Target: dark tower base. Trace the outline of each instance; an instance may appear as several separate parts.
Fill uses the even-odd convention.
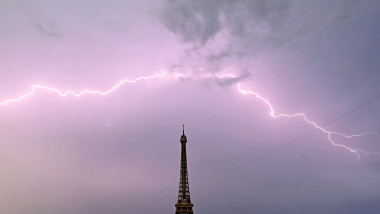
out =
[[[176,210],[175,214],[193,214],[193,208],[192,210],[193,204],[189,203],[184,203],[186,204],[180,203],[175,204]]]

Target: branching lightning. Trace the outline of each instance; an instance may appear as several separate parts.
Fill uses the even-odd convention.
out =
[[[285,117],[287,118],[300,117],[307,123],[313,126],[314,128],[319,130],[326,134],[327,134],[329,142],[333,145],[336,146],[341,147],[351,152],[356,154],[359,159],[360,159],[360,152],[367,155],[372,154],[380,154],[380,153],[376,152],[367,152],[360,149],[357,149],[343,145],[344,144],[339,144],[333,141],[332,136],[334,135],[338,135],[347,139],[353,138],[356,137],[361,137],[367,135],[374,135],[380,138],[380,134],[371,132],[366,132],[358,134],[351,135],[347,135],[339,132],[329,131],[319,125],[315,122],[308,119],[306,115],[304,113],[284,114],[276,114],[272,105],[269,101],[269,100],[252,91],[243,90],[240,83],[237,83],[237,87],[240,93],[247,95],[254,95],[256,98],[260,100],[266,104],[270,111],[270,116],[274,118],[278,118]]]
[[[324,128],[308,118],[304,113],[284,114],[285,113],[276,114],[274,108],[268,99],[251,90],[246,90],[242,89],[240,82],[236,82],[237,88],[240,93],[246,95],[253,95],[257,99],[265,103],[269,110],[269,115],[273,118],[293,118],[298,117],[302,118],[305,122],[321,132],[326,134],[328,140],[332,145],[343,148],[355,154],[360,160],[360,154],[370,155],[371,154],[375,154],[380,155],[380,152],[368,152],[360,149],[354,148],[341,144],[336,143],[332,138],[334,135],[343,137],[349,139],[357,137],[361,137],[369,135],[373,135],[380,138],[380,134],[372,132],[366,132],[358,134],[348,135],[338,132],[333,131],[329,131]],[[147,76],[142,76],[131,80],[129,79],[124,79],[120,81],[109,89],[104,91],[96,90],[91,90],[87,89],[77,92],[70,90],[65,90],[63,91],[56,88],[35,84],[32,86],[32,90],[16,98],[10,99],[0,102],[0,106],[4,106],[15,102],[19,102],[35,94],[40,90],[43,90],[55,93],[62,97],[65,97],[70,95],[76,97],[80,97],[87,94],[92,95],[109,95],[117,89],[128,83],[135,83],[141,80],[149,80],[161,78],[167,76],[167,72],[161,72],[163,73]],[[215,75],[201,76],[201,78],[208,78],[213,77],[219,80],[239,80],[234,74],[229,73],[227,74],[220,75]],[[188,75],[177,73],[171,73],[174,77],[179,78],[188,78]]]

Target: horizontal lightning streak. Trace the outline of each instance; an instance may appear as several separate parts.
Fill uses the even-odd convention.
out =
[[[124,79],[120,81],[109,89],[105,91],[95,90],[90,90],[86,89],[79,92],[75,92],[71,90],[68,90],[62,91],[58,89],[50,87],[37,84],[34,84],[31,91],[17,98],[12,99],[8,99],[2,102],[0,102],[0,106],[4,106],[10,103],[19,102],[30,96],[35,95],[38,89],[39,89],[56,93],[60,96],[65,97],[69,95],[76,96],[74,97],[79,97],[86,94],[99,95],[107,95],[111,93],[117,89],[118,88],[127,83],[135,83],[141,80],[147,80],[161,78],[165,76],[166,72],[159,74],[139,77],[132,80],[126,79]]]
[[[242,90],[241,85],[238,81],[237,86],[239,92],[246,95],[254,95],[258,99],[266,104],[269,109],[271,118],[279,118],[284,117],[289,118],[300,117],[307,123],[324,133],[328,136],[328,140],[332,145],[343,148],[357,155],[360,160],[360,152],[367,155],[372,154],[380,154],[379,152],[367,152],[363,150],[350,147],[340,144],[336,143],[332,138],[333,135],[337,135],[348,139],[356,137],[361,137],[367,135],[374,135],[380,138],[380,134],[371,132],[365,132],[360,134],[348,135],[339,132],[329,131],[319,125],[315,122],[308,119],[304,113],[286,114],[276,114],[272,105],[269,100],[261,96],[257,93],[253,91],[247,90]],[[4,106],[11,103],[18,102],[37,93],[38,90],[43,90],[56,93],[61,97],[65,97],[69,95],[76,97],[80,97],[85,94],[100,95],[106,95],[110,94],[117,89],[127,83],[135,83],[141,80],[148,80],[161,78],[165,77],[168,73],[164,72],[163,73],[147,76],[142,76],[131,80],[129,79],[124,79],[120,81],[109,89],[105,91],[95,90],[89,90],[87,89],[77,92],[70,90],[61,91],[61,90],[54,88],[37,84],[34,84],[31,91],[17,98],[10,99],[0,102],[0,106]],[[225,80],[223,79],[238,80],[238,78],[233,74],[216,74],[214,78]],[[177,78],[187,78],[187,75],[176,73],[171,74]],[[203,75],[202,78],[210,78],[210,76],[205,77]]]

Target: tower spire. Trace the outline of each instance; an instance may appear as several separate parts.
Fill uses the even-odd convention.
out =
[[[187,139],[184,133],[184,124],[183,127],[183,133],[181,137],[180,136],[181,148],[181,156],[180,173],[179,190],[177,203],[175,204],[176,210],[175,214],[193,214],[193,204],[191,203],[189,187],[188,175],[187,164],[187,160],[186,147]]]

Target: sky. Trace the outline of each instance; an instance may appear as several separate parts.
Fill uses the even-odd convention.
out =
[[[180,155],[180,139],[183,123],[188,141],[187,148],[190,191],[195,213],[203,214],[258,213],[360,213],[367,214],[378,213],[380,209],[380,64],[380,1],[329,0],[315,1],[293,0],[192,0],[152,0],[130,1],[71,0],[61,1],[35,0],[0,0],[0,213],[15,214],[65,214],[174,213],[178,194]],[[89,90],[95,93],[63,96],[45,87],[63,92],[70,89],[74,94]]]

